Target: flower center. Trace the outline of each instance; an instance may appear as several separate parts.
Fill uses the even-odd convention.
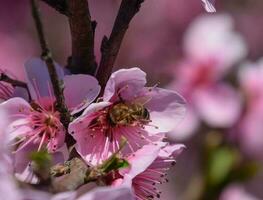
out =
[[[33,110],[31,114],[31,120],[32,124],[34,127],[34,129],[41,129],[42,131],[47,133],[50,137],[52,137],[60,124],[59,115],[57,112],[48,111],[41,109],[37,109],[39,110]]]

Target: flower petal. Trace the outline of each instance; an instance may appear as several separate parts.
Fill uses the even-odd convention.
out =
[[[103,188],[98,188],[91,191],[83,195],[76,200],[101,200],[106,198],[108,200],[134,200],[131,188],[127,187],[101,187]]]
[[[104,95],[103,97],[104,101],[109,101],[113,98],[117,98],[118,94],[117,94],[119,89],[120,91],[120,95],[123,99],[128,100],[132,98],[145,86],[146,82],[146,73],[141,70],[138,68],[133,68],[129,69],[122,69],[117,71],[112,74],[105,88]]]
[[[9,116],[12,116],[12,120],[19,118],[22,118],[20,117],[15,117],[11,115],[22,114],[26,114],[30,111],[31,107],[29,103],[23,99],[18,97],[14,97],[16,98],[12,98],[0,104],[0,110],[5,113]]]
[[[199,117],[198,117],[196,112],[189,106],[187,106],[187,109],[186,114],[184,118],[173,131],[170,132],[166,135],[173,141],[183,141],[188,139],[193,135],[200,125],[200,122]]]
[[[245,41],[241,35],[234,31],[234,23],[232,18],[228,15],[214,15],[212,16],[202,16],[196,19],[190,27],[186,33],[184,40],[184,49],[189,58],[201,62],[205,60],[211,60],[216,63],[215,68],[220,68],[225,71],[229,70],[232,66],[246,56],[247,52]]]
[[[262,80],[263,74],[263,58],[262,58],[257,62],[256,63],[250,62],[246,62],[239,68],[238,75],[239,82],[246,95],[249,99],[249,100],[263,97],[263,87],[262,89],[263,82],[263,78]]]
[[[47,97],[54,96],[53,93],[51,82],[48,70],[45,62],[39,58],[30,58],[25,64],[26,77],[30,93],[33,100],[37,100],[41,97]],[[64,75],[63,68],[61,67],[56,63],[55,64],[56,69],[58,76],[61,81]]]
[[[216,12],[216,10],[214,6],[215,2],[215,0],[202,0],[203,5],[206,11],[209,12]]]
[[[93,102],[98,95],[100,91],[100,87],[97,80],[93,77],[92,76],[79,74],[80,75],[68,75],[64,77],[64,82],[65,86],[64,93],[66,101],[66,103],[70,110],[72,114],[75,114],[87,107],[89,104]]]
[[[219,199],[220,200],[259,200],[259,199],[253,196],[245,190],[244,186],[237,184],[233,184],[229,186],[223,191],[223,192]]]
[[[255,158],[259,160],[263,160],[262,150],[263,148],[263,142],[262,138],[263,126],[262,119],[263,121],[263,102],[261,98],[261,101],[255,102],[253,102],[253,104],[249,106],[247,111],[239,125],[239,130],[237,133],[237,139],[238,139],[242,149],[245,153],[251,157]]]
[[[151,132],[149,133],[168,132],[174,130],[178,123],[182,120],[184,116],[186,111],[186,106],[185,108],[186,103],[185,101],[180,95],[173,91],[159,88],[154,88],[149,91],[147,95],[148,95],[150,99],[149,102],[145,104],[145,106],[148,110],[150,114],[150,119],[152,120],[152,124],[158,128],[147,126],[145,127],[147,131]]]
[[[27,89],[19,87],[15,87],[14,92],[12,96],[13,97],[20,97],[28,101],[29,101],[29,95]]]
[[[159,145],[146,145],[144,146],[133,154],[128,158],[128,161],[130,164],[131,165],[129,170],[128,173],[126,172],[130,178],[133,178],[147,169],[153,162],[158,156],[159,153],[161,148]],[[122,173],[126,171],[125,169],[124,171],[120,173],[124,174],[126,173]]]
[[[241,113],[242,105],[242,100],[240,94],[235,91],[231,86],[224,84],[220,84],[207,88],[199,89],[201,90],[196,91],[193,98],[194,98],[195,105],[199,115],[200,115],[205,122],[211,126],[221,128],[226,128],[232,126],[238,119]]]
[[[172,145],[167,145],[163,148],[161,150],[158,155],[159,157],[163,158],[167,158],[172,156],[175,160],[177,156],[182,153],[182,152],[186,147],[185,145],[181,144],[174,144]]]

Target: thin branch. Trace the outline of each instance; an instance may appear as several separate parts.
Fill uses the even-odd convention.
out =
[[[96,22],[92,21],[89,10],[89,5],[87,0],[68,0],[68,8],[70,13],[69,20],[70,27],[72,40],[72,55],[68,67],[72,73],[81,73],[94,75],[95,71],[96,71],[97,65],[94,53],[94,37]]]
[[[112,71],[113,67],[114,64],[118,54],[122,41],[127,30],[132,19],[136,14],[139,10],[141,5],[144,1],[145,0],[122,0],[112,31],[110,36],[108,39],[105,35],[102,41],[101,48],[102,57],[100,63],[96,76],[100,83],[102,87],[103,88],[104,88]]]
[[[36,1],[35,0],[31,0],[32,12],[38,34],[39,39],[42,51],[42,58],[46,63],[48,69],[52,84],[54,92],[56,99],[56,107],[57,109],[60,113],[61,121],[66,129],[67,129],[71,119],[71,116],[65,103],[65,100],[63,92],[63,83],[58,77],[52,56],[47,44],[44,33],[43,28],[42,22],[40,16],[38,5]],[[74,140],[68,133],[67,135],[66,141],[69,147],[74,142]]]
[[[51,7],[58,11],[60,13],[64,15],[69,16],[70,14],[68,9],[67,2],[66,0],[40,0],[42,1],[49,5]]]
[[[76,189],[85,184],[85,181],[86,175],[88,171],[88,167],[85,162],[78,158],[73,158],[72,160],[68,161],[69,162],[65,165],[55,166],[57,168],[59,167],[63,172],[63,170],[67,171],[65,175],[57,178],[53,179],[53,188],[54,192],[60,192],[71,191]]]
[[[7,75],[3,73],[1,73],[0,77],[0,81],[2,81],[10,84],[14,87],[21,87],[27,89],[28,89],[27,84],[25,82],[14,79],[13,79]]]

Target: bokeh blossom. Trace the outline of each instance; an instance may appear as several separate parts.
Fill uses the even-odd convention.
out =
[[[233,184],[233,185],[228,186],[223,192],[221,196],[220,195],[220,200],[260,200],[256,197],[255,197],[247,192],[242,186],[237,184]]]
[[[242,99],[240,94],[236,91],[234,87],[224,81],[225,76],[232,70],[235,64],[239,62],[246,54],[246,46],[241,36],[233,30],[233,21],[229,15],[216,15],[214,16],[202,16],[192,23],[185,35],[184,42],[185,58],[176,66],[175,73],[175,80],[171,83],[170,87],[179,90],[185,97],[189,104],[189,110],[183,123],[179,126],[174,135],[176,139],[184,139],[190,136],[199,126],[201,120],[212,127],[221,128],[231,127],[238,119],[241,113]]]
[[[77,150],[88,163],[95,164],[99,163],[108,158],[111,154],[119,149],[122,138],[126,138],[127,142],[128,151],[133,152],[145,145],[162,139],[163,136],[159,133],[165,133],[173,130],[184,114],[185,110],[185,103],[182,97],[173,91],[159,88],[157,86],[151,87],[146,87],[146,73],[137,68],[119,70],[113,73],[108,81],[103,95],[102,102],[92,104],[84,111],[82,115],[70,124],[69,131],[73,136],[77,142]]]
[[[263,78],[263,64],[262,60],[258,60],[260,61],[254,63],[250,62],[247,62],[242,65],[239,70],[239,80],[240,88],[243,92],[246,100],[246,106],[243,115],[238,124],[238,128],[234,130],[236,139],[239,143],[244,152],[253,157],[262,159],[263,158],[261,153],[263,148],[263,143],[261,138],[263,129],[262,121],[263,117],[263,90],[262,85],[263,81],[262,76]]]

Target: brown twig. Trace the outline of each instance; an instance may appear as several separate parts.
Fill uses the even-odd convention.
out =
[[[94,75],[95,71],[96,71],[97,65],[94,53],[94,37],[96,22],[93,22],[90,15],[88,1],[86,0],[68,0],[68,6],[70,14],[69,19],[72,41],[72,55],[70,59],[70,64],[69,62],[68,67],[72,73],[81,73]]]
[[[50,6],[51,7],[58,11],[60,13],[64,15],[68,16],[70,15],[67,4],[67,0],[41,0]]]
[[[100,83],[102,87],[103,88],[104,88],[112,71],[113,67],[114,64],[118,54],[122,41],[127,30],[132,19],[136,14],[139,10],[141,5],[144,1],[145,0],[122,0],[112,31],[110,36],[108,39],[105,35],[102,41],[101,48],[102,57],[100,63],[96,76]]]
[[[0,81],[2,81],[10,84],[14,87],[21,87],[26,89],[28,88],[26,83],[25,82],[14,79],[13,79],[7,75],[3,73],[1,73],[0,77]]]
[[[63,92],[63,84],[62,80],[59,80],[51,53],[48,47],[44,34],[42,22],[40,18],[39,9],[36,1],[35,0],[31,0],[32,13],[35,23],[38,34],[39,39],[42,51],[42,58],[46,63],[49,73],[54,92],[56,99],[56,107],[57,109],[60,113],[61,121],[66,129],[67,129],[71,119],[71,116],[65,103],[65,100]],[[73,144],[74,140],[68,133],[67,136],[66,141],[68,146],[70,146]]]
[[[88,169],[88,167],[85,162],[78,158],[73,158],[70,162],[69,160],[67,165],[64,165],[66,166],[60,165],[61,169],[63,169],[63,167],[65,167],[67,171],[68,169],[68,173],[63,176],[53,179],[53,188],[54,192],[63,192],[77,189],[79,187],[85,184],[85,180]]]
[[[0,76],[0,81],[2,81],[8,83],[14,87],[18,87],[25,88],[28,94],[29,100],[30,101],[31,101],[31,97],[29,89],[26,83],[22,81],[14,79],[10,77],[6,74],[5,73],[1,73]]]

